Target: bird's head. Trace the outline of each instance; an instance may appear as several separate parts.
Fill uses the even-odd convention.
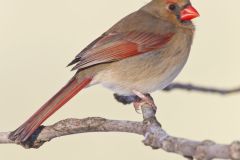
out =
[[[153,15],[162,19],[165,19],[175,24],[183,25],[187,25],[192,24],[191,21],[193,19],[200,16],[198,12],[192,5],[190,1],[191,0],[152,0],[146,7]]]

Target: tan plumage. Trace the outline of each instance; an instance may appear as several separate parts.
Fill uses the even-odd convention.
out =
[[[26,141],[37,128],[50,116],[67,102],[82,89],[96,84],[100,84],[112,90],[118,95],[125,97],[128,96],[132,97],[137,95],[143,101],[150,102],[144,94],[152,92],[166,87],[180,72],[187,61],[191,47],[194,31],[194,26],[190,20],[198,16],[197,12],[191,5],[190,0],[153,0],[137,11],[124,18],[93,42],[77,55],[73,61],[69,65],[75,64],[73,70],[78,70],[74,77],[54,96],[46,103],[32,116],[16,130],[10,134],[9,138],[16,141],[22,142]],[[138,107],[139,101],[135,98],[131,98],[131,102],[133,102],[135,107]],[[119,100],[124,98],[116,98]]]

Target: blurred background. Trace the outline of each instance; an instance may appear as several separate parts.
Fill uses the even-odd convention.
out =
[[[136,10],[148,2],[147,0],[108,0],[94,1],[72,0],[43,0],[39,1],[31,0],[0,0],[0,121],[0,131],[9,131],[14,129],[23,122],[59,89],[63,86],[74,73],[65,67],[79,51],[124,16]],[[240,56],[239,42],[240,30],[239,8],[240,0],[221,1],[215,0],[208,1],[192,0],[193,5],[201,12],[201,17],[195,20],[197,30],[189,61],[176,81],[224,88],[240,86],[239,62]],[[240,115],[240,95],[223,96],[182,91],[174,91],[169,93],[158,91],[153,96],[158,107],[157,117],[165,129],[171,135],[198,140],[212,139],[220,143],[230,143],[234,140],[239,139],[240,131]],[[154,151],[140,142],[144,138],[133,134],[117,133],[88,133],[59,138],[47,143],[38,150],[32,149],[26,150],[16,145],[0,145],[0,159],[9,159],[40,160],[44,159],[73,160],[78,158],[87,159],[103,159],[108,160],[137,159],[141,160],[148,159],[154,160],[161,159],[179,160],[183,158],[174,154],[166,153],[160,150]],[[132,106],[124,106],[118,103],[113,99],[112,92],[99,86],[95,86],[80,93],[46,122],[45,125],[54,123],[65,118],[83,118],[91,116],[98,116],[112,119],[135,120],[142,120],[141,115],[136,114]]]

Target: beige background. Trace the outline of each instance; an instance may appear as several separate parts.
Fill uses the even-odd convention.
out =
[[[0,131],[11,131],[24,121],[42,104],[50,97],[74,74],[65,67],[81,49],[125,15],[136,10],[147,2],[146,0],[108,0],[94,1],[72,0],[43,0],[39,1],[29,0],[0,0],[0,110]],[[177,81],[220,87],[232,87],[240,84],[239,64],[240,54],[239,44],[240,28],[239,10],[240,0],[231,0],[224,3],[217,0],[206,1],[194,0],[192,4],[201,12],[201,17],[195,20],[197,29],[194,43],[189,61]],[[222,97],[221,96],[197,93],[190,93],[182,91],[176,91],[169,93],[156,92],[153,95],[159,108],[157,116],[165,128],[170,134],[199,140],[212,139],[222,143],[229,143],[233,140],[239,138],[240,132],[239,118],[240,108],[240,95]],[[0,159],[12,159],[37,160],[48,159],[69,160],[80,159],[104,159],[108,160],[137,159],[141,160],[148,159],[154,160],[159,159],[178,160],[182,157],[160,151],[154,151],[140,143],[143,137],[124,133],[93,133],[65,137],[54,140],[37,150],[27,150],[15,145],[0,145]],[[44,124],[51,124],[59,120],[71,117],[81,118],[91,116],[98,116],[115,119],[141,120],[141,115],[136,114],[131,106],[123,106],[114,100],[111,92],[98,85],[83,91]]]

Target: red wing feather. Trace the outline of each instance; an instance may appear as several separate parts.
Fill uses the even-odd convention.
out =
[[[163,35],[159,35],[151,33],[137,32],[130,32],[128,33],[114,33],[104,36],[96,41],[95,42],[91,47],[92,48],[88,47],[88,50],[84,49],[80,54],[76,56],[75,60],[73,60],[73,62],[78,64],[73,68],[73,70],[78,69],[83,69],[94,65],[103,63],[107,63],[124,59],[129,57],[148,52],[154,50],[159,49],[169,41],[173,35],[172,33],[167,34]]]

